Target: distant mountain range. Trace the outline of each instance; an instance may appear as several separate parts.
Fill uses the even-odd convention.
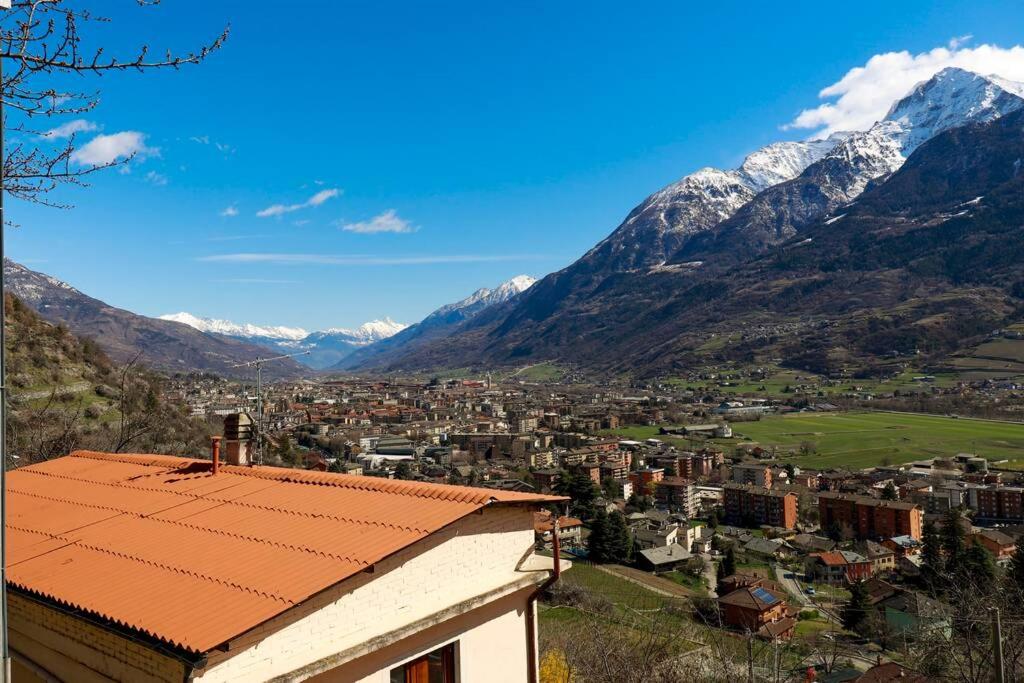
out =
[[[1016,316],[1024,289],[997,246],[1001,243],[991,225],[1011,220],[1017,205],[1007,193],[1020,190],[1017,173],[1024,157],[1006,157],[1021,141],[1022,84],[951,68],[916,86],[869,130],[835,135],[821,141],[774,144],[751,154],[737,170],[702,169],[649,196],[614,232],[566,269],[550,274],[521,294],[412,345],[378,344],[350,358],[349,365],[362,370],[422,370],[444,367],[515,365],[543,361],[568,362],[603,373],[658,374],[713,361],[764,362],[779,358],[793,366],[832,371],[839,367],[865,372],[914,341],[926,358],[938,359],[957,343],[966,344],[986,326]],[[993,267],[936,242],[935,235],[964,235],[993,258]],[[967,274],[959,262],[973,262],[980,271]],[[972,182],[956,186],[951,178],[971,178]],[[876,244],[892,250],[884,259]],[[1016,253],[1016,243],[1006,245],[1006,253]],[[956,207],[983,195],[976,204]],[[858,263],[861,252],[872,257]]]
[[[168,372],[213,372],[223,376],[246,377],[252,374],[252,369],[231,367],[267,355],[266,348],[222,335],[208,334],[178,322],[147,317],[114,307],[81,292],[70,285],[48,275],[31,270],[10,260],[5,260],[4,271],[8,290],[46,320],[64,325],[77,336],[91,338],[114,360],[122,363],[138,358],[140,362],[150,367]],[[267,364],[265,372],[267,377],[293,377],[303,373],[303,367],[289,359]]]
[[[308,355],[299,356],[295,359],[310,368],[321,369],[333,366],[358,349],[391,336],[405,329],[407,325],[393,321],[389,318],[367,322],[354,330],[342,328],[332,328],[311,333],[301,328],[277,326],[259,326],[247,323],[241,324],[219,319],[198,317],[185,312],[158,316],[163,320],[170,320],[182,323],[206,333],[241,340],[273,350],[282,354],[308,352]]]
[[[346,370],[372,364],[378,359],[406,353],[432,339],[443,337],[460,324],[472,319],[487,310],[514,300],[534,285],[536,279],[526,275],[519,275],[491,289],[481,288],[463,300],[440,307],[418,323],[410,326],[385,339],[380,340],[354,352],[330,368],[337,370]]]
[[[775,363],[827,373],[886,374],[904,357],[934,365],[998,327],[1024,320],[1024,84],[950,67],[915,87],[868,130],[834,134],[825,139],[771,144],[749,155],[737,170],[702,169],[648,196],[611,234],[568,267],[536,281],[524,275],[440,308],[408,328],[385,318],[354,330],[334,329],[311,333],[299,328],[242,325],[178,313],[159,321],[114,309],[54,279],[10,263],[7,267],[13,290],[41,314],[97,341],[117,360],[143,350],[157,368],[226,370],[238,359],[273,352],[311,351],[303,360],[315,368],[336,371],[383,372],[564,362],[601,374],[660,375],[718,362]]]

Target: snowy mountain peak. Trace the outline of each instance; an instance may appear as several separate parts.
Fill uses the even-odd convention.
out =
[[[324,331],[327,334],[348,336],[357,341],[367,343],[387,338],[405,329],[408,325],[394,321],[389,316],[383,319],[373,320],[365,323],[354,330],[343,328],[330,328]]]
[[[431,316],[448,314],[454,311],[465,311],[470,308],[476,311],[508,300],[526,290],[536,282],[536,278],[526,275],[519,275],[493,288],[480,288],[468,297],[457,302],[440,307]]]
[[[984,76],[959,68],[951,67],[941,70],[929,79],[916,85],[909,94],[894,104],[883,121],[898,124],[902,130],[900,135],[905,157],[926,140],[945,130],[972,122],[986,122],[1020,108],[1024,103],[1021,96],[1024,91],[1024,84],[1018,83],[997,77]]]
[[[503,283],[493,290],[494,294],[504,300],[524,291],[533,285],[537,280],[529,275],[518,275]]]
[[[221,319],[199,317],[186,312],[160,315],[159,319],[182,323],[206,333],[212,333],[235,337],[248,338],[260,338],[294,341],[302,339],[308,335],[307,331],[301,328],[280,326],[259,326],[247,323],[240,324]]]

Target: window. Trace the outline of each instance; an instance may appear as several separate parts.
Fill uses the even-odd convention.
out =
[[[390,675],[390,683],[456,683],[456,643],[451,643],[391,670]]]

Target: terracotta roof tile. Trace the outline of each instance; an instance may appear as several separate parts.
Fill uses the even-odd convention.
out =
[[[8,473],[8,581],[13,586],[109,620],[185,650],[204,653],[485,505],[547,502],[565,499],[540,495],[274,468],[222,466],[219,475],[211,475],[210,462],[156,455],[121,455],[82,452]]]

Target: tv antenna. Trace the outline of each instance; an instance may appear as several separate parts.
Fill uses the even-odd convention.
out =
[[[263,465],[263,435],[264,419],[262,389],[262,370],[264,365],[269,362],[311,354],[309,350],[298,353],[288,354],[265,358],[258,357],[253,360],[228,366],[232,368],[249,367],[255,367],[257,375],[257,423],[256,436],[257,464]]]

